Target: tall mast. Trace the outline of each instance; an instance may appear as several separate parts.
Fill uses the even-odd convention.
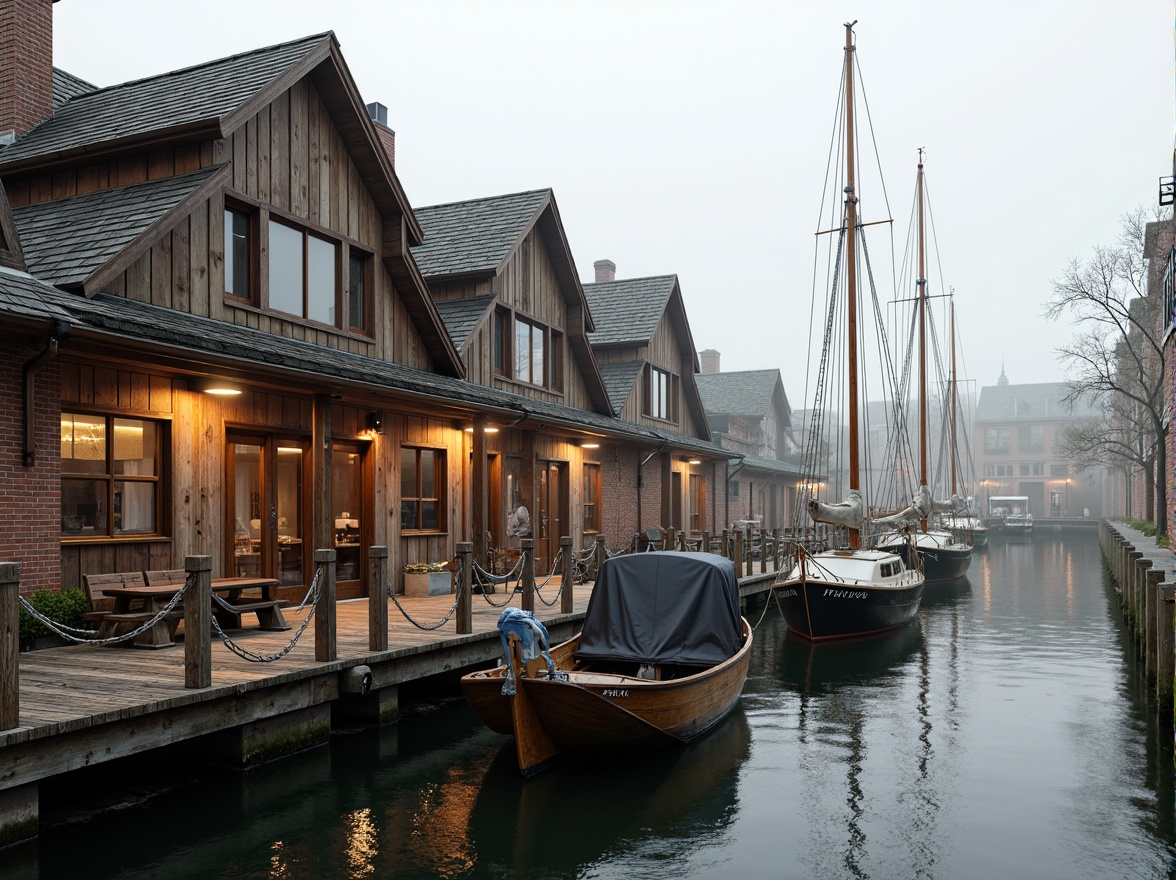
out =
[[[845,51],[846,109],[846,224],[849,240],[847,252],[847,309],[849,394],[848,399],[849,451],[849,490],[860,491],[858,419],[856,252],[857,221],[854,154],[853,53],[853,23],[847,23]],[[855,549],[861,546],[860,533],[852,528],[849,532],[850,546]]]
[[[955,496],[957,491],[956,470],[957,464],[956,460],[957,400],[958,395],[956,375],[956,344],[955,339],[956,329],[954,313],[954,298],[950,305],[951,327],[951,375],[950,379],[951,397],[950,411],[951,415],[950,430],[951,470],[951,496]]]
[[[926,285],[925,262],[924,211],[924,198],[922,148],[920,148],[917,181],[918,221],[918,262],[917,293],[919,316],[919,393],[920,447],[920,487],[928,484],[927,466],[928,452],[927,424],[928,420],[927,405],[926,370]],[[920,524],[925,532],[927,526],[926,519],[922,519]]]

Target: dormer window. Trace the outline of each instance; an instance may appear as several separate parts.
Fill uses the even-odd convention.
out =
[[[239,208],[226,206],[224,214],[224,232],[225,242],[224,259],[225,289],[226,295],[254,303],[255,299],[252,281],[252,270],[253,234],[250,213]]]
[[[269,307],[321,323],[335,325],[337,304],[337,263],[338,245],[310,233],[271,219],[269,223]]]
[[[494,316],[493,339],[493,366],[497,375],[519,382],[546,388],[556,392],[563,392],[563,336],[562,332],[505,308],[498,308]]]
[[[647,364],[645,372],[645,404],[642,412],[647,416],[663,420],[676,422],[678,418],[678,377],[667,371]]]

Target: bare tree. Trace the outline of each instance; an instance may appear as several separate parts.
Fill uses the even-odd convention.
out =
[[[1117,461],[1121,469],[1137,463],[1147,474],[1145,508],[1161,534],[1167,533],[1166,480],[1165,358],[1163,344],[1162,296],[1158,292],[1148,297],[1146,239],[1149,220],[1166,218],[1141,206],[1122,217],[1122,230],[1116,245],[1096,247],[1087,262],[1072,259],[1062,277],[1052,282],[1053,298],[1047,303],[1046,316],[1056,320],[1067,315],[1081,328],[1070,342],[1056,350],[1071,377],[1067,403],[1086,399],[1101,403],[1101,428],[1076,426],[1063,442],[1073,460],[1109,464]]]

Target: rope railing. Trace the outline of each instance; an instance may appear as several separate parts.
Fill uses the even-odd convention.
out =
[[[212,617],[212,627],[223,643],[232,653],[248,661],[266,663],[280,660],[291,652],[308,628],[322,594],[319,588],[319,580],[325,566],[320,565],[317,568],[305,598],[296,610],[304,608],[309,598],[313,595],[313,600],[310,604],[310,610],[299,627],[286,646],[273,654],[265,655],[258,654],[242,646],[226,634],[215,614]],[[231,613],[238,613],[237,607],[213,592],[212,597],[215,605]]]
[[[39,622],[60,637],[74,643],[102,646],[131,641],[149,630],[170,615],[181,601],[184,593],[194,581],[195,576],[189,573],[184,585],[155,616],[145,621],[137,627],[124,633],[108,637],[97,638],[94,630],[73,627],[50,619],[36,608],[23,596],[18,597],[22,607]]]

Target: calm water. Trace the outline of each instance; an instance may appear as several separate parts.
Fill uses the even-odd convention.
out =
[[[0,853],[0,878],[178,878],[666,878],[1115,878],[1167,876],[1166,844],[1173,838],[1172,730],[1158,725],[1128,651],[1092,532],[1089,536],[994,544],[976,555],[967,584],[931,590],[916,624],[894,635],[853,645],[810,647],[788,639],[773,609],[756,629],[755,657],[741,707],[720,730],[685,749],[624,760],[579,760],[527,782],[516,776],[510,742],[483,729],[459,700],[388,727],[335,738],[330,746],[248,773],[141,766],[118,790],[106,774],[75,778],[51,795],[94,805],[104,797],[122,808],[52,825],[35,844]],[[175,787],[160,794],[157,780],[167,776]]]

